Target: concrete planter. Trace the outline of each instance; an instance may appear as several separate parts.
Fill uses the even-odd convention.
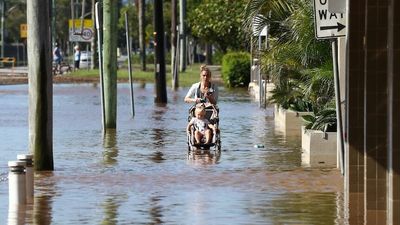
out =
[[[252,82],[250,83],[249,84],[248,89],[251,95],[255,97],[256,100],[259,100],[260,95],[259,92],[260,89],[258,83]],[[272,83],[267,83],[267,91],[266,98],[269,99],[272,95],[271,91],[275,89],[275,85]],[[263,88],[265,88],[265,83],[263,83]]]
[[[288,110],[280,108],[278,105],[275,105],[274,116],[275,114],[275,130],[279,133],[281,133],[286,136],[296,136],[300,137],[301,135],[301,128],[304,124],[302,117],[304,115],[308,115],[312,113],[313,112],[297,112],[292,110]]]
[[[337,163],[337,132],[325,132],[314,130],[310,130],[306,129],[302,126],[302,166],[321,167],[336,167]]]

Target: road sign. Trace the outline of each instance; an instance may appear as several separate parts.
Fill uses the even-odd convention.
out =
[[[75,19],[73,24],[72,20],[69,20],[69,41],[74,42],[90,42],[93,40],[94,34],[93,20],[85,19],[83,25],[83,31],[82,28],[82,21],[79,19]]]
[[[20,24],[20,37],[23,38],[27,38],[27,24]]]
[[[346,35],[346,13],[333,13],[329,12],[328,7],[328,1],[336,1],[334,0],[314,0],[314,9],[315,27],[316,39],[325,39],[332,38],[341,37]]]

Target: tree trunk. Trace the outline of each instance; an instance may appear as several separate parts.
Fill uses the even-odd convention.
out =
[[[155,39],[155,60],[156,66],[155,70],[156,90],[156,94],[155,103],[167,103],[166,82],[165,59],[164,37],[163,14],[163,0],[154,0],[154,17]]]
[[[28,59],[29,63],[28,68],[29,90],[29,150],[33,152],[35,161],[34,164],[36,170],[54,170],[53,155],[53,111],[52,86],[53,82],[52,77],[52,62],[50,13],[51,5],[50,0],[28,0],[27,4],[28,42]]]
[[[145,0],[140,0],[138,1],[139,5],[138,10],[139,11],[138,14],[139,24],[138,22],[139,28],[139,43],[140,51],[141,67],[142,71],[146,71],[147,70],[146,63],[146,53],[145,34],[145,28],[146,24],[145,17]]]
[[[104,38],[103,45],[103,54],[104,60],[103,59],[104,76],[104,93],[105,97],[104,101],[105,107],[105,129],[116,129],[117,105],[117,35],[118,5],[118,0],[103,0],[103,34]]]
[[[211,65],[212,65],[212,44],[206,44],[206,64]]]

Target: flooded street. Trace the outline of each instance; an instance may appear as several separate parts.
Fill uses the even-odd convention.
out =
[[[299,140],[288,139],[274,132],[273,106],[262,110],[245,89],[232,91],[221,88],[219,99],[222,152],[196,152],[188,155],[186,140],[186,128],[189,104],[182,102],[188,88],[183,88],[176,92],[168,90],[168,104],[164,106],[154,104],[154,86],[135,84],[134,88],[136,117],[131,118],[129,84],[118,84],[118,102],[117,131],[108,133],[103,137],[102,132],[99,87],[93,84],[65,84],[54,86],[54,172],[37,172],[35,176],[35,203],[19,210],[8,210],[8,182],[2,178],[7,177],[7,161],[15,160],[17,154],[26,153],[28,148],[28,85],[0,86],[0,221],[7,221],[11,224],[24,224],[10,221],[17,220],[30,224],[221,224],[322,224],[343,224],[343,190],[342,177],[337,169],[323,169],[305,168],[301,166],[301,144]],[[255,148],[259,144],[265,148]]]

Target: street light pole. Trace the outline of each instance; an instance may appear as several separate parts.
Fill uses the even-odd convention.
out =
[[[1,26],[1,32],[0,30],[1,34],[1,57],[4,57],[4,48],[5,40],[4,42],[5,26],[5,16],[4,18],[5,10],[5,0],[0,0],[1,14],[1,22],[0,20]]]

